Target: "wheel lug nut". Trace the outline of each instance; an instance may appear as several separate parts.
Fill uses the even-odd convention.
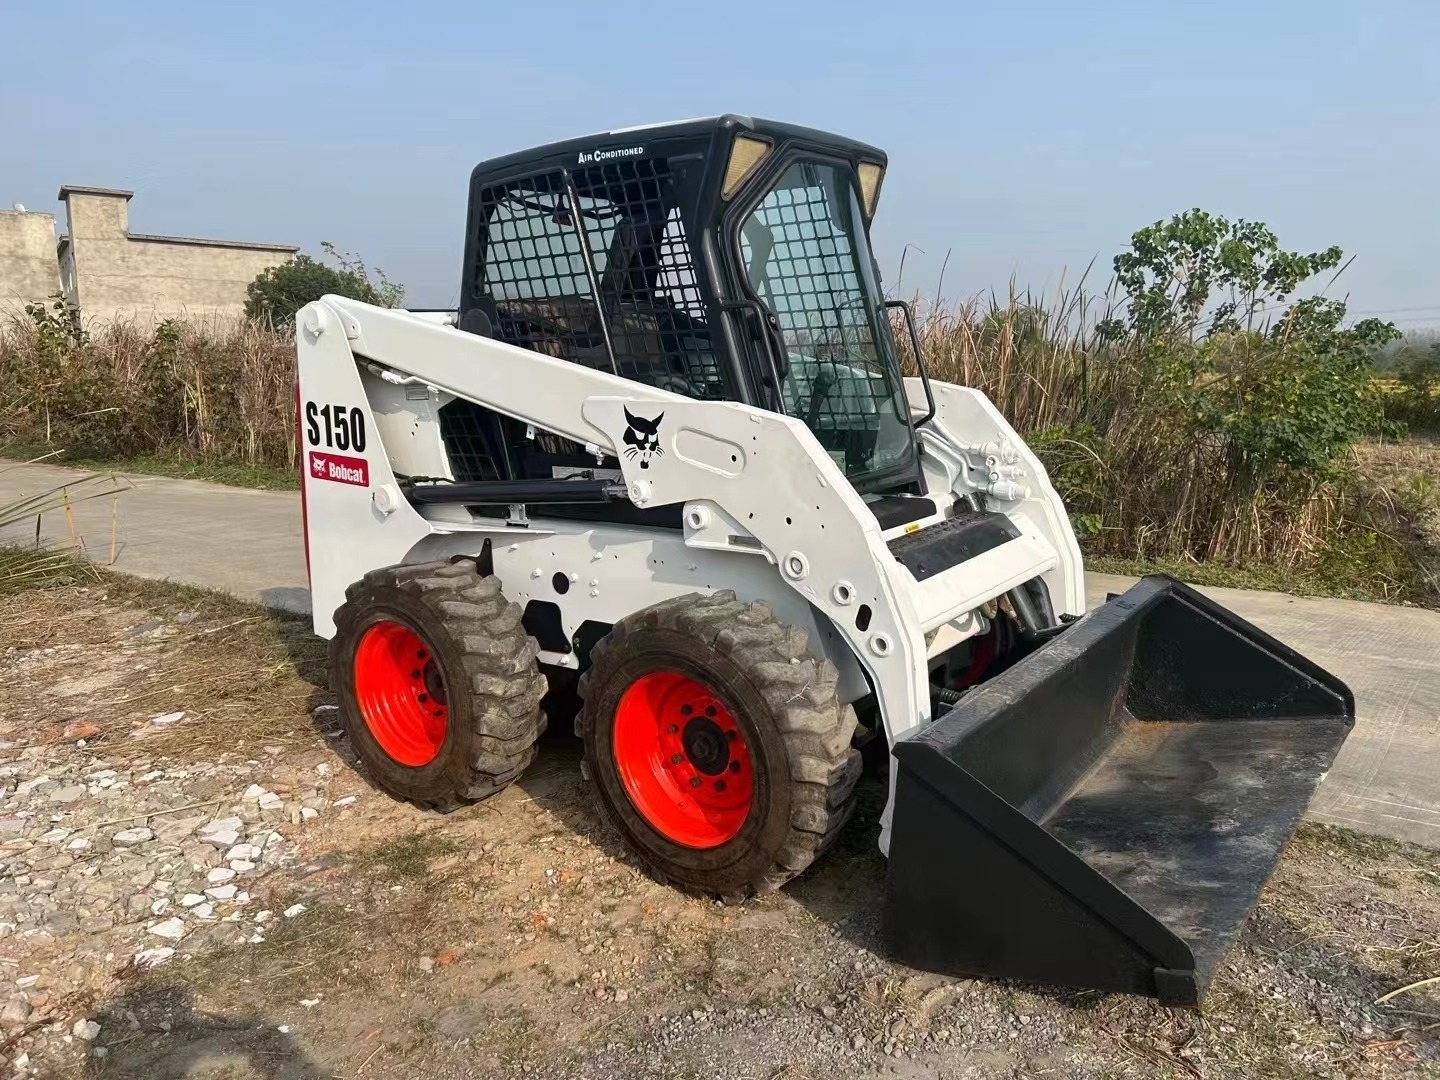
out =
[[[729,770],[733,773],[739,773],[741,770],[741,764],[737,761],[732,761],[729,766]]]
[[[671,763],[675,765],[680,765],[684,757],[679,753],[674,753],[671,757]]]
[[[699,788],[702,783],[700,777],[696,776],[690,779],[690,786],[693,788]]]
[[[705,715],[708,717],[714,717],[716,714],[716,709],[714,705],[708,705],[705,709]]]
[[[416,680],[420,679],[422,674],[419,670],[416,670],[411,672],[411,678]]]
[[[672,724],[668,726],[667,730],[669,734],[677,734],[679,729],[677,724]]]
[[[681,714],[688,716],[693,713],[693,707],[688,703],[681,705],[680,710]]]
[[[718,792],[723,792],[727,786],[723,779],[715,781],[714,786],[714,790]]]

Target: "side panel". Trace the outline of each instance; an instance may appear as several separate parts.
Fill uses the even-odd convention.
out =
[[[341,320],[323,303],[308,305],[297,325],[297,373],[300,399],[299,452],[306,510],[306,543],[309,562],[313,626],[318,635],[327,639],[334,634],[333,613],[344,600],[345,589],[373,569],[400,563],[413,546],[432,529],[399,495],[391,465],[384,448],[379,426],[364,389]],[[376,505],[375,492],[388,487],[395,494],[393,510],[387,514]]]
[[[769,601],[780,619],[806,630],[816,654],[830,656],[841,673],[840,696],[850,702],[869,692],[867,684],[848,646],[798,593],[776,587],[776,568],[760,553],[706,551],[688,548],[679,532],[534,517],[531,528],[491,534],[493,566],[508,599],[525,606],[533,600],[555,605],[567,643],[573,642],[584,622],[612,624],[641,607],[691,592],[708,593],[731,588],[742,601]],[[435,534],[421,542],[405,558],[408,563],[444,558],[456,553],[477,551],[484,540],[475,536]],[[541,662],[564,668],[578,667],[578,658],[568,643],[566,649],[542,651]]]
[[[1082,556],[1062,500],[1052,486],[1043,464],[984,394],[972,388],[931,381],[937,412],[931,423],[920,429],[925,453],[927,484],[934,490],[954,490],[959,496],[974,492],[984,493],[988,508],[1012,516],[1023,515],[1057,555],[1057,565],[1043,574],[1057,614],[1083,615],[1085,604]],[[906,378],[906,392],[912,409],[927,408],[922,381],[917,378]]]

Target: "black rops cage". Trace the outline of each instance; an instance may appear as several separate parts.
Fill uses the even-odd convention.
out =
[[[728,116],[574,139],[480,164],[472,174],[460,317],[461,329],[698,399],[744,401],[790,412],[835,432],[831,442],[854,437],[847,415],[874,412],[874,404],[852,400],[876,375],[869,362],[843,366],[833,354],[839,340],[869,340],[873,328],[856,316],[859,263],[844,241],[826,233],[823,212],[792,185],[756,209],[756,219],[773,238],[764,247],[768,278],[763,296],[771,311],[783,387],[777,390],[758,344],[722,316],[745,305],[719,299],[744,292],[744,282],[714,279],[730,274],[723,251],[704,256],[706,241],[722,247],[721,216],[744,198],[732,151],[740,135],[771,150],[796,146],[845,162],[870,162],[877,189],[885,158],[879,150],[840,137],[771,122]],[[567,439],[525,428],[478,405],[459,400],[441,410],[442,431],[456,480],[546,478],[597,469],[595,460]],[[789,371],[785,351],[798,347],[813,356],[816,372]],[[819,302],[799,286],[838,282]],[[754,260],[748,240],[741,242],[742,258]],[[823,395],[824,408],[806,408]]]

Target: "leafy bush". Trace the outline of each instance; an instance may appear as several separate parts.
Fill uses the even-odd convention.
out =
[[[292,261],[264,270],[248,287],[244,311],[248,318],[277,329],[292,329],[298,309],[328,294],[334,294],[385,307],[397,307],[403,297],[403,287],[391,282],[382,271],[368,267],[357,255],[338,251],[330,242],[323,242],[322,247],[327,257],[335,262],[333,266],[302,253]]]

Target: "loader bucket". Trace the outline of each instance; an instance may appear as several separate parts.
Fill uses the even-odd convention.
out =
[[[896,743],[897,775],[882,928],[895,957],[912,967],[954,974],[1003,977],[1152,996],[1172,1005],[1198,1005],[1353,723],[1353,696],[1343,683],[1282,644],[1174,579],[1149,576],[970,694],[918,735]]]

